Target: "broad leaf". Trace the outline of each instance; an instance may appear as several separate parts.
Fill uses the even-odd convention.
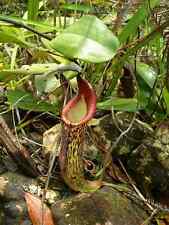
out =
[[[28,110],[42,112],[49,112],[49,111],[54,113],[55,115],[58,111],[58,109],[57,105],[53,105],[49,103],[42,101],[38,100],[34,97],[33,97],[31,93],[20,90],[9,90],[7,93],[8,103],[12,105],[14,107],[16,106],[23,109]]]
[[[149,111],[151,107],[152,109],[152,105],[155,104],[154,99],[153,88],[155,84],[155,81],[157,77],[157,75],[153,68],[146,64],[141,62],[137,62],[136,67],[136,76],[138,87],[138,95],[137,93],[138,102],[139,106],[147,111],[148,109]],[[151,100],[150,102],[150,99],[152,97],[153,97]]]
[[[156,75],[155,71],[148,65],[143,63],[137,63],[136,71],[138,88],[138,92],[137,96],[139,104],[139,106],[140,106],[146,110],[146,111],[152,108],[152,103],[153,105],[154,100],[153,88],[155,83]],[[151,101],[150,100],[151,97],[153,97]]]
[[[97,104],[97,108],[107,110],[111,110],[113,108],[115,110],[126,111],[130,112],[134,112],[138,110],[137,104],[137,100],[134,98],[126,98],[114,97],[114,98],[98,103]]]
[[[64,30],[61,34],[51,41],[51,47],[65,56],[69,58],[78,58],[89,62],[98,63],[110,60],[114,56],[119,45],[118,39],[112,33],[101,20],[94,16],[83,16],[80,20]]]
[[[144,63],[138,62],[136,66],[136,70],[138,75],[141,77],[150,88],[153,88],[156,78],[157,75],[156,74],[154,70],[148,65]]]
[[[34,79],[35,83],[36,91],[37,89],[38,94],[46,93],[50,93],[54,91],[54,90],[60,86],[60,83],[56,78],[54,74],[43,74],[41,75],[36,75]]]

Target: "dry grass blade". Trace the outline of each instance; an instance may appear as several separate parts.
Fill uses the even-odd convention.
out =
[[[3,196],[3,192],[4,193],[6,189],[6,184],[7,186],[8,182],[4,177],[0,177],[0,195]]]

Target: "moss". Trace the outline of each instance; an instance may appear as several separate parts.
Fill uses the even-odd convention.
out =
[[[142,223],[147,216],[146,212],[138,205],[124,196],[124,195],[117,191],[109,187],[105,187],[91,194],[82,194],[57,203],[52,207],[52,211],[56,220],[58,225],[67,225],[65,224],[74,225],[100,225],[98,224],[104,225],[108,224],[115,225],[137,225]]]

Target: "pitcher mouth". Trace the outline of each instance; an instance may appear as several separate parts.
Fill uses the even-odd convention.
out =
[[[68,125],[76,126],[77,125],[81,125],[86,123],[91,119],[92,119],[96,111],[96,95],[94,90],[90,84],[87,80],[83,79],[79,76],[77,78],[78,88],[78,92],[76,96],[75,96],[71,99],[68,102],[64,107],[61,114],[62,121],[66,123]]]

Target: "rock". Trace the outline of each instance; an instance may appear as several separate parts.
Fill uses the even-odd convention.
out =
[[[148,193],[154,197],[161,197],[161,195],[169,196],[169,181],[168,183],[169,177],[169,122],[162,122],[157,128],[154,133],[153,137],[148,137],[144,139],[143,143],[136,148],[132,153],[128,160],[128,167],[130,170],[132,175],[143,192],[147,194]]]
[[[56,202],[52,207],[52,212],[57,225],[117,225],[135,225],[142,224],[148,216],[145,210],[137,204],[130,200],[121,193],[115,190],[110,187],[104,187],[94,193],[90,194],[80,194],[74,197],[63,200]]]
[[[102,138],[105,142],[111,142],[111,146],[113,146],[117,139],[121,134],[124,131],[129,127],[133,117],[133,113],[122,112],[118,112],[115,116],[117,118],[113,119],[111,115],[107,115],[100,119],[99,124],[99,126],[98,126],[93,129],[97,131],[98,137]],[[113,149],[113,156],[127,155],[134,149],[139,145],[141,144],[142,140],[148,136],[150,136],[153,134],[153,130],[148,124],[143,122],[136,118],[131,128],[128,133],[121,138],[117,144]]]
[[[2,204],[0,206],[2,210],[2,213],[0,213],[0,225],[23,225],[25,224],[29,225],[31,224],[29,221],[28,217],[26,204],[23,197],[24,193],[24,187],[27,187],[33,183],[37,183],[35,180],[22,175],[16,173],[6,172],[0,176],[0,201]],[[1,224],[1,220],[3,220],[2,224]]]
[[[23,199],[23,196],[24,188],[29,187],[29,185],[37,183],[35,180],[28,177],[24,176],[20,174],[9,172],[7,172],[0,176],[0,180],[3,181],[0,185],[0,199],[1,199],[6,202],[10,201],[14,201]]]
[[[28,191],[34,194],[42,196],[43,190],[38,183],[37,180],[16,173],[6,172],[0,176],[0,225],[30,225],[32,224],[29,219],[27,207],[24,196],[25,195],[25,191]],[[46,192],[46,201],[51,204],[60,198],[59,192],[57,191],[52,190],[48,189]]]

